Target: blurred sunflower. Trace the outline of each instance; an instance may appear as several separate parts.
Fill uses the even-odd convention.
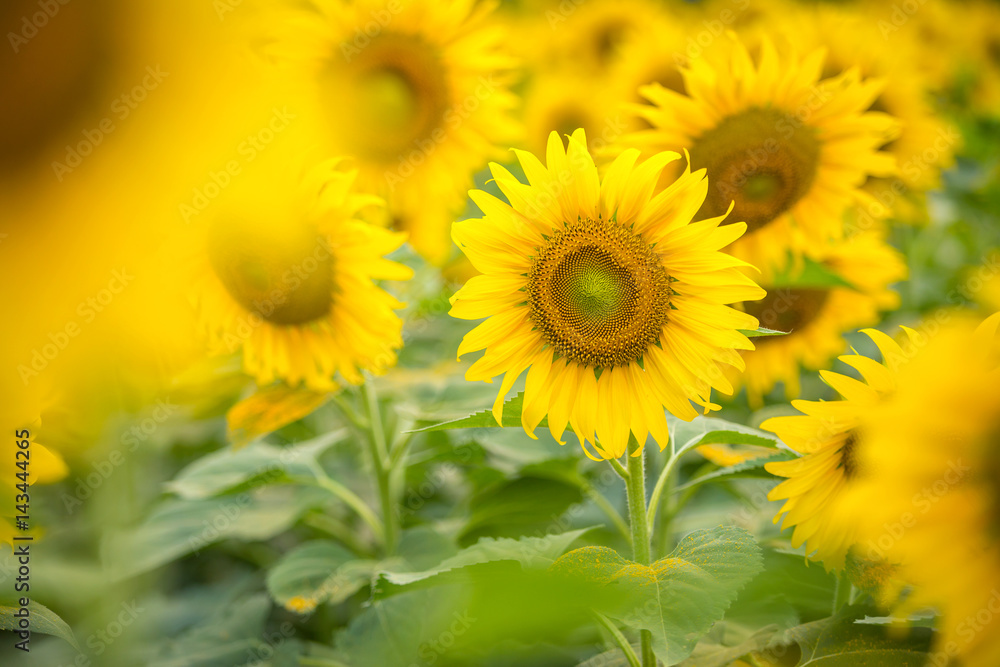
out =
[[[912,32],[907,31],[894,35],[890,45],[884,38],[878,23],[871,21],[869,16],[838,6],[822,5],[800,6],[798,10],[782,16],[777,29],[802,49],[825,47],[827,51],[823,69],[823,78],[833,77],[854,68],[864,77],[876,77],[885,82],[883,90],[872,102],[870,110],[887,113],[900,121],[900,134],[882,147],[896,158],[899,169],[893,181],[871,177],[863,189],[870,197],[863,203],[871,210],[889,205],[901,221],[916,222],[925,220],[921,193],[939,186],[941,170],[952,165],[959,138],[958,132],[940,117],[932,106],[924,73],[919,67],[919,47]]]
[[[395,363],[395,349],[401,346],[401,319],[392,311],[403,305],[372,281],[410,279],[412,270],[382,257],[402,245],[406,234],[388,231],[358,218],[364,208],[379,204],[376,198],[353,191],[357,172],[345,169],[335,159],[309,172],[299,183],[290,176],[272,172],[231,186],[234,197],[206,225],[195,260],[196,300],[200,318],[213,352],[242,350],[243,368],[262,386],[280,379],[292,387],[302,384],[307,388],[321,391],[335,389],[335,373],[353,385],[362,382],[362,369],[379,375]]]
[[[17,415],[6,409],[0,416],[7,435],[0,450],[0,473],[3,481],[0,485],[0,502],[4,508],[0,516],[0,543],[13,544],[13,536],[35,533],[15,530],[15,505],[24,500],[16,498],[25,490],[17,488],[17,484],[26,483],[30,485],[55,483],[66,477],[69,471],[67,465],[59,453],[38,441],[38,434],[41,429],[41,421],[37,414],[32,418],[26,418],[23,414]],[[27,456],[18,459],[16,454],[24,449],[18,445],[26,441]],[[19,461],[28,463],[27,470],[17,465]],[[34,530],[37,522],[32,519],[29,524]],[[26,479],[17,477],[18,473],[26,475]]]
[[[281,31],[266,50],[281,65],[280,72],[291,87],[291,99],[300,100],[317,137],[331,155],[349,155],[357,160],[359,189],[385,198],[393,224],[409,233],[410,244],[429,260],[443,264],[452,250],[447,229],[455,213],[461,210],[474,173],[497,151],[497,141],[510,141],[519,131],[509,115],[517,100],[508,89],[514,60],[505,52],[505,30],[489,20],[494,2],[411,0],[392,5],[399,11],[391,11],[379,0],[315,0],[308,9],[268,17],[273,29]]]
[[[686,95],[654,84],[641,88],[642,95],[652,103],[635,109],[653,128],[630,134],[623,142],[646,152],[682,148],[690,152],[691,168],[706,168],[712,185],[701,213],[711,216],[723,214],[734,201],[733,219],[746,221],[749,233],[729,251],[764,268],[782,262],[790,236],[796,251],[809,251],[843,234],[843,212],[861,196],[859,187],[868,176],[885,176],[894,173],[894,158],[878,149],[897,134],[897,123],[884,113],[866,111],[883,88],[880,80],[862,80],[855,70],[821,81],[823,50],[813,50],[803,57],[792,52],[781,58],[770,40],[763,39],[757,59],[752,59],[744,45],[731,35],[713,44],[711,52],[682,69]]]
[[[907,267],[900,253],[880,239],[878,235],[872,233],[853,237],[849,241],[827,244],[818,264],[843,280],[845,284],[818,286],[795,286],[805,268],[790,261],[779,283],[775,284],[778,273],[766,270],[760,281],[769,294],[762,300],[743,304],[744,309],[759,320],[762,326],[787,332],[784,336],[766,337],[756,340],[756,350],[744,354],[747,368],[741,376],[733,375],[733,382],[745,384],[751,406],[760,406],[764,395],[782,381],[787,398],[798,397],[800,390],[800,369],[818,370],[844,349],[843,333],[878,323],[881,311],[895,309],[899,303],[899,295],[889,287],[907,276]]]
[[[645,0],[599,0],[571,6],[567,12],[566,3],[544,12],[544,21],[535,21],[534,39],[520,47],[529,61],[549,63],[577,69],[583,76],[608,75],[629,45],[642,40],[667,20],[662,4]]]
[[[783,528],[794,527],[792,546],[798,549],[804,542],[809,557],[823,562],[828,569],[844,570],[848,550],[857,542],[858,536],[850,522],[838,521],[834,507],[846,486],[853,484],[858,472],[858,452],[869,446],[862,423],[869,410],[895,392],[899,360],[905,357],[900,346],[884,333],[868,328],[864,332],[876,344],[882,355],[882,364],[856,353],[838,357],[841,361],[859,372],[863,381],[830,371],[820,371],[821,378],[844,398],[837,401],[794,401],[793,405],[802,415],[772,418],[765,421],[760,428],[774,432],[792,449],[801,455],[799,459],[765,464],[765,468],[771,473],[788,479],[773,489],[767,497],[772,501],[786,500],[774,520],[775,524],[783,520]]]
[[[618,138],[624,130],[627,117],[613,96],[607,94],[608,89],[605,82],[570,71],[556,70],[541,70],[533,76],[524,93],[525,144],[530,151],[540,154],[545,151],[548,135],[554,130],[562,136],[580,128],[584,129],[591,145],[587,147],[593,151]]]
[[[455,223],[452,237],[483,275],[474,277],[452,297],[451,315],[464,319],[489,318],[464,337],[458,355],[485,348],[485,354],[469,368],[465,378],[490,382],[496,375],[505,374],[492,413],[501,424],[504,397],[521,374],[527,370],[521,423],[530,436],[546,414],[551,435],[560,441],[569,422],[590,457],[585,443],[592,442],[600,458],[617,458],[626,452],[630,432],[642,446],[650,433],[663,448],[669,440],[663,407],[686,421],[698,415],[690,400],[711,410],[710,390],[732,391],[719,366],[743,366],[737,350],[753,348],[740,329],[756,329],[757,319],[727,307],[728,302],[763,298],[764,292],[739,270],[747,264],[718,251],[745,231],[743,223],[719,227],[724,215],[693,223],[692,216],[702,205],[708,186],[703,172],[685,171],[671,186],[653,196],[663,168],[680,156],[665,151],[637,165],[638,150],[627,150],[618,157],[601,180],[587,148],[585,132],[578,129],[569,139],[568,150],[554,131],[549,137],[546,166],[530,153],[515,151],[530,184],[519,183],[505,168],[491,163],[492,175],[511,206],[480,190],[469,193],[485,217]]]
[[[901,570],[915,586],[900,612],[934,605],[940,612],[938,648],[969,667],[989,667],[1000,663],[1000,544],[1000,393],[996,390],[1000,379],[1000,312],[978,324],[965,314],[950,320],[899,373],[895,395],[871,411],[864,450],[860,452],[859,466],[878,471],[878,475],[863,475],[842,502],[843,516],[861,526],[867,551],[901,562]]]

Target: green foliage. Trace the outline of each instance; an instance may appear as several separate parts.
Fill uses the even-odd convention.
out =
[[[66,622],[57,614],[40,603],[30,600],[27,606],[31,632],[51,635],[63,639],[76,649],[80,649],[72,630]],[[0,602],[0,630],[8,630],[15,632],[20,629],[19,622],[23,617],[14,615],[20,613],[22,608],[16,598],[8,604]]]
[[[549,566],[575,541],[590,529],[585,528],[541,537],[523,537],[519,539],[503,538],[485,538],[432,568],[417,572],[382,572],[380,581],[386,594],[398,592],[404,587],[462,569],[472,565],[500,561],[513,561],[525,568],[541,569]]]
[[[894,633],[885,625],[864,622],[866,616],[879,613],[875,608],[862,605],[844,606],[835,616],[792,628],[776,637],[768,648],[769,654],[786,655],[788,648],[795,644],[801,655],[796,667],[901,667],[924,664],[932,642],[932,631],[927,628],[912,628],[902,633],[898,627]]]
[[[588,582],[596,582],[615,588],[623,597],[613,608],[596,609],[632,628],[650,631],[653,637],[653,648],[658,658],[671,666],[690,655],[700,637],[722,618],[739,591],[762,569],[760,551],[752,537],[747,532],[732,526],[697,531],[686,537],[670,555],[648,566],[626,560],[613,550],[600,547],[586,547],[572,551],[559,559],[551,568],[555,574]]]
[[[311,606],[327,602],[334,604],[342,602],[369,583],[378,563],[372,560],[359,560],[354,554],[335,542],[323,540],[304,543],[281,558],[268,572],[266,581],[268,589],[275,601],[286,607],[292,598],[303,598]]]

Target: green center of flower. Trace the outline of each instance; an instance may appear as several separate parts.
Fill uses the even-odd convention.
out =
[[[445,129],[445,115],[449,107],[450,99],[444,63],[436,49],[417,36],[383,32],[357,53],[342,56],[338,53],[330,62],[322,90],[328,108],[337,112],[332,121],[350,152],[371,160],[394,163],[414,150],[427,152],[421,145]]]
[[[581,364],[603,368],[629,364],[641,358],[646,349],[657,341],[670,309],[670,279],[659,257],[642,238],[614,221],[583,219],[553,235],[535,257],[530,270],[527,290],[532,321],[546,342],[561,355]]]
[[[724,214],[732,201],[735,209],[729,219],[747,222],[749,232],[759,229],[789,210],[809,192],[816,174],[819,162],[820,144],[814,130],[790,115],[777,109],[754,107],[728,117],[696,140],[690,150],[692,169],[707,169],[710,189],[702,210],[703,215],[715,217]]]
[[[322,318],[331,311],[334,286],[333,275],[333,257],[326,239],[308,225],[290,225],[286,226],[243,224],[228,220],[221,220],[212,225],[208,239],[208,258],[214,271],[230,296],[244,308],[269,322],[279,325],[299,325]]]
[[[771,288],[762,300],[742,303],[744,310],[758,319],[760,326],[786,332],[793,332],[805,327],[819,316],[827,302],[830,294],[828,290],[808,288]],[[764,338],[757,339],[756,344],[769,344],[769,341],[780,341],[782,337]]]

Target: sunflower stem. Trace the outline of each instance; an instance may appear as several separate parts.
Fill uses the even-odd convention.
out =
[[[629,473],[622,465],[617,459],[608,459],[609,463],[618,475],[623,479],[627,481],[629,478]]]
[[[633,560],[639,564],[650,565],[650,537],[645,494],[645,480],[643,455],[640,444],[630,434],[628,462],[628,475],[626,482],[633,552]],[[642,667],[656,667],[656,659],[652,649],[652,639],[650,631],[642,630],[640,636]]]
[[[632,646],[611,620],[598,612],[594,612],[595,617],[601,626],[604,627],[624,654],[626,659],[631,667],[641,667],[641,663]]]
[[[394,555],[398,538],[398,525],[392,491],[392,471],[386,443],[386,439],[377,394],[371,379],[367,378],[361,389],[363,394],[369,428],[369,441],[372,460],[379,492],[384,530],[386,555]]]

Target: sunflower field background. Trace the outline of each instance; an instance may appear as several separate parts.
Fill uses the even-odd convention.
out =
[[[33,666],[592,667],[996,667],[1000,660],[1000,2],[984,0],[511,0],[5,0],[0,14],[0,269],[5,320],[0,368],[0,568],[0,664]]]

